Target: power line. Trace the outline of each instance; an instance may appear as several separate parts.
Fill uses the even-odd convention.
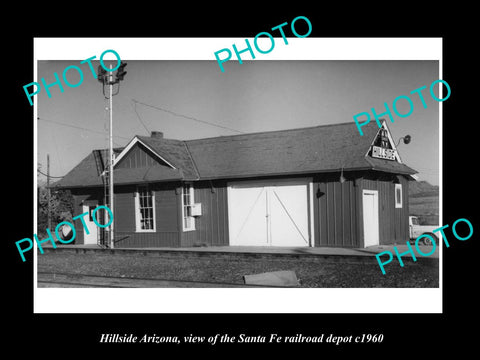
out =
[[[231,128],[213,123],[203,120],[181,114],[175,112],[158,106],[155,106],[138,101],[134,99],[131,99],[133,102],[149,107],[165,112],[169,113],[175,116],[182,117],[191,120],[206,124],[212,126],[213,126],[231,131],[239,133],[244,134],[244,132]]]
[[[63,165],[61,158],[59,154],[56,138],[55,134],[54,135],[52,137],[55,150],[57,156],[58,162],[62,169],[64,168]],[[56,131],[57,129],[53,129],[54,134]]]
[[[44,173],[38,169],[37,170],[38,172],[43,175],[51,178],[62,178],[65,176],[54,176],[48,175]]]
[[[90,129],[81,127],[79,126],[68,124],[63,123],[43,118],[37,117],[38,120],[44,121],[57,124],[63,126],[74,128],[82,130],[88,131],[99,134],[104,135],[106,134],[103,132]],[[125,137],[116,135],[114,137],[130,140],[130,138]]]
[[[147,134],[150,134],[150,131],[149,130],[145,125],[141,119],[136,109],[136,106],[137,102],[133,100],[132,101],[134,104],[133,108],[135,113],[136,114],[139,121],[143,126],[147,132]]]

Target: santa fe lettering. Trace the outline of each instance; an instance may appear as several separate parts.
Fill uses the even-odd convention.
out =
[[[245,334],[240,334],[238,338],[238,343],[264,343],[266,342],[266,338],[267,337],[258,335],[259,336],[248,336]]]

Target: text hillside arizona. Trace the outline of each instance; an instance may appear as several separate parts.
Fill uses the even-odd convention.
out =
[[[275,41],[273,37],[270,33],[266,32],[259,32],[255,37],[253,41],[255,49],[262,54],[268,54],[274,49],[275,45]],[[299,16],[293,19],[290,27],[293,34],[298,38],[304,38],[309,36],[312,30],[312,25],[310,21],[307,17],[303,16]],[[217,60],[217,62],[222,72],[226,71],[225,70],[222,64],[230,60],[233,53],[228,48],[224,48],[215,52],[214,54]],[[245,39],[246,47],[245,49],[239,51],[236,45],[232,43],[232,47],[240,64],[243,64],[240,54],[244,53],[248,51],[253,59],[255,59],[255,54],[250,43],[248,39]],[[295,24],[300,19],[304,21],[308,26],[308,30],[305,34],[301,35],[297,31]],[[288,41],[283,30],[284,26],[288,25],[288,22],[285,22],[270,29],[272,30],[278,30],[283,38],[285,45],[288,45]],[[265,36],[269,38],[270,42],[270,46],[267,50],[266,48],[261,49],[258,42],[260,36]],[[220,59],[219,54],[226,51],[227,55],[222,59]]]
[[[68,244],[74,240],[76,236],[76,232],[74,224],[67,221],[63,221],[58,224],[55,229],[55,234],[58,241],[64,244]],[[109,226],[113,221],[113,213],[107,206],[101,205],[96,208],[92,211],[92,215],[93,221],[97,226],[101,228],[105,228]],[[29,238],[25,238],[20,240],[15,243],[19,252],[23,262],[25,262],[25,258],[24,253],[31,250],[33,247],[33,241]],[[49,228],[47,228],[46,231],[49,236],[43,240],[39,240],[36,233],[33,235],[38,247],[39,247],[41,254],[44,254],[41,244],[50,241],[54,249],[56,246],[55,241],[51,233]],[[109,215],[109,219],[108,223],[104,224],[100,224],[97,219],[96,214],[100,209],[104,209]],[[67,225],[71,228],[72,236],[69,240],[63,240],[59,233],[59,231],[62,227]],[[88,228],[85,223],[84,216],[89,215],[89,212],[85,212],[73,218],[73,220],[81,219],[80,220],[85,230],[86,234],[90,233]],[[20,244],[24,242],[29,242],[29,246],[23,250],[20,245]]]
[[[418,253],[419,254],[425,257],[432,255],[435,251],[437,246],[435,240],[431,235],[427,234],[421,234],[415,241],[415,247]],[[453,223],[452,228],[452,232],[457,239],[463,241],[468,240],[473,234],[473,226],[470,221],[464,218],[460,218]],[[381,270],[384,276],[386,274],[384,266],[389,263],[393,260],[393,256],[392,252],[388,251],[384,251],[376,255],[377,260]],[[404,263],[402,259],[402,256],[410,254],[414,262],[416,261],[416,257],[414,252],[408,240],[406,244],[409,250],[400,254],[396,246],[393,247],[399,262],[400,266],[403,267]],[[432,246],[432,250],[428,253],[424,253],[419,249],[418,244],[421,239],[427,237],[431,240]],[[469,234],[463,237],[459,236],[456,229],[457,224],[461,222],[467,223],[469,230]],[[443,230],[449,227],[448,224],[433,230],[433,233],[440,232],[442,236],[444,242],[447,248],[451,246],[450,245],[445,234]],[[380,262],[380,257],[386,253],[389,257],[385,262]]]
[[[64,83],[69,87],[74,88],[80,86],[83,82],[84,77],[82,69],[79,67],[74,65],[70,65],[63,70],[62,76]],[[121,64],[121,60],[119,54],[114,50],[105,50],[100,56],[100,64],[102,68],[109,72],[113,72],[119,68]],[[37,82],[32,82],[23,86],[23,87],[30,105],[34,105],[31,99],[36,94],[40,93],[41,89],[41,84]],[[50,88],[57,85],[62,93],[65,92],[57,72],[54,72],[55,81],[49,84],[45,80],[45,78],[41,78],[41,81],[46,92],[48,97],[51,98]],[[106,53],[113,53],[117,60],[117,64],[114,68],[110,69],[106,67],[104,63],[103,58]],[[80,80],[75,84],[70,83],[67,79],[67,74],[70,69],[77,71],[80,76]],[[97,57],[93,56],[80,62],[81,65],[87,63],[89,67],[94,78],[97,79],[97,76],[92,65],[91,61]],[[37,90],[30,94],[27,88],[31,86],[36,86]]]
[[[412,100],[406,95],[400,95],[393,100],[392,107],[393,110],[396,115],[401,118],[405,118],[411,115],[414,109],[414,105]],[[429,91],[432,98],[438,102],[442,102],[446,100],[450,97],[451,93],[451,89],[449,85],[446,81],[440,79],[434,81],[430,86]],[[371,119],[370,113],[366,112],[362,112],[352,116],[355,122],[359,131],[360,135],[363,136],[363,132],[361,128],[369,123]],[[394,119],[391,111],[386,101],[384,104],[386,111],[377,115],[375,108],[371,108],[372,114],[373,114],[379,128],[383,127],[380,121],[382,116],[388,115],[388,116],[393,124]],[[441,83],[445,85],[446,89],[448,90],[448,94],[442,99],[437,97],[434,93],[434,87],[437,83]],[[419,97],[425,110],[427,106],[421,90],[427,89],[425,85],[411,91],[410,92],[412,95],[416,93]],[[407,113],[400,113],[397,108],[397,102],[401,100],[405,100],[408,104],[410,109]],[[366,120],[360,123],[358,119],[361,116],[366,116]]]

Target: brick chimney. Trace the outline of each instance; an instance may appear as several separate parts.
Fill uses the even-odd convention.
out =
[[[163,132],[157,131],[151,131],[151,136],[152,138],[161,139],[163,138]]]

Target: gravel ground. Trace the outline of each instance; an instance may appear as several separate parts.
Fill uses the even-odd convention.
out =
[[[98,254],[94,253],[80,254],[64,253],[57,251],[38,256],[38,271],[92,275],[162,279],[192,281],[221,282],[243,284],[243,276],[271,271],[286,270],[294,271],[300,280],[302,287],[326,287],[330,288],[351,287],[426,287],[431,288],[439,286],[439,275],[438,266],[430,263],[407,262],[403,268],[393,262],[386,266],[386,275],[383,275],[374,256],[369,263],[334,263],[324,260],[317,259],[251,258],[222,259],[211,256],[193,257],[171,256],[153,256],[112,254]]]

